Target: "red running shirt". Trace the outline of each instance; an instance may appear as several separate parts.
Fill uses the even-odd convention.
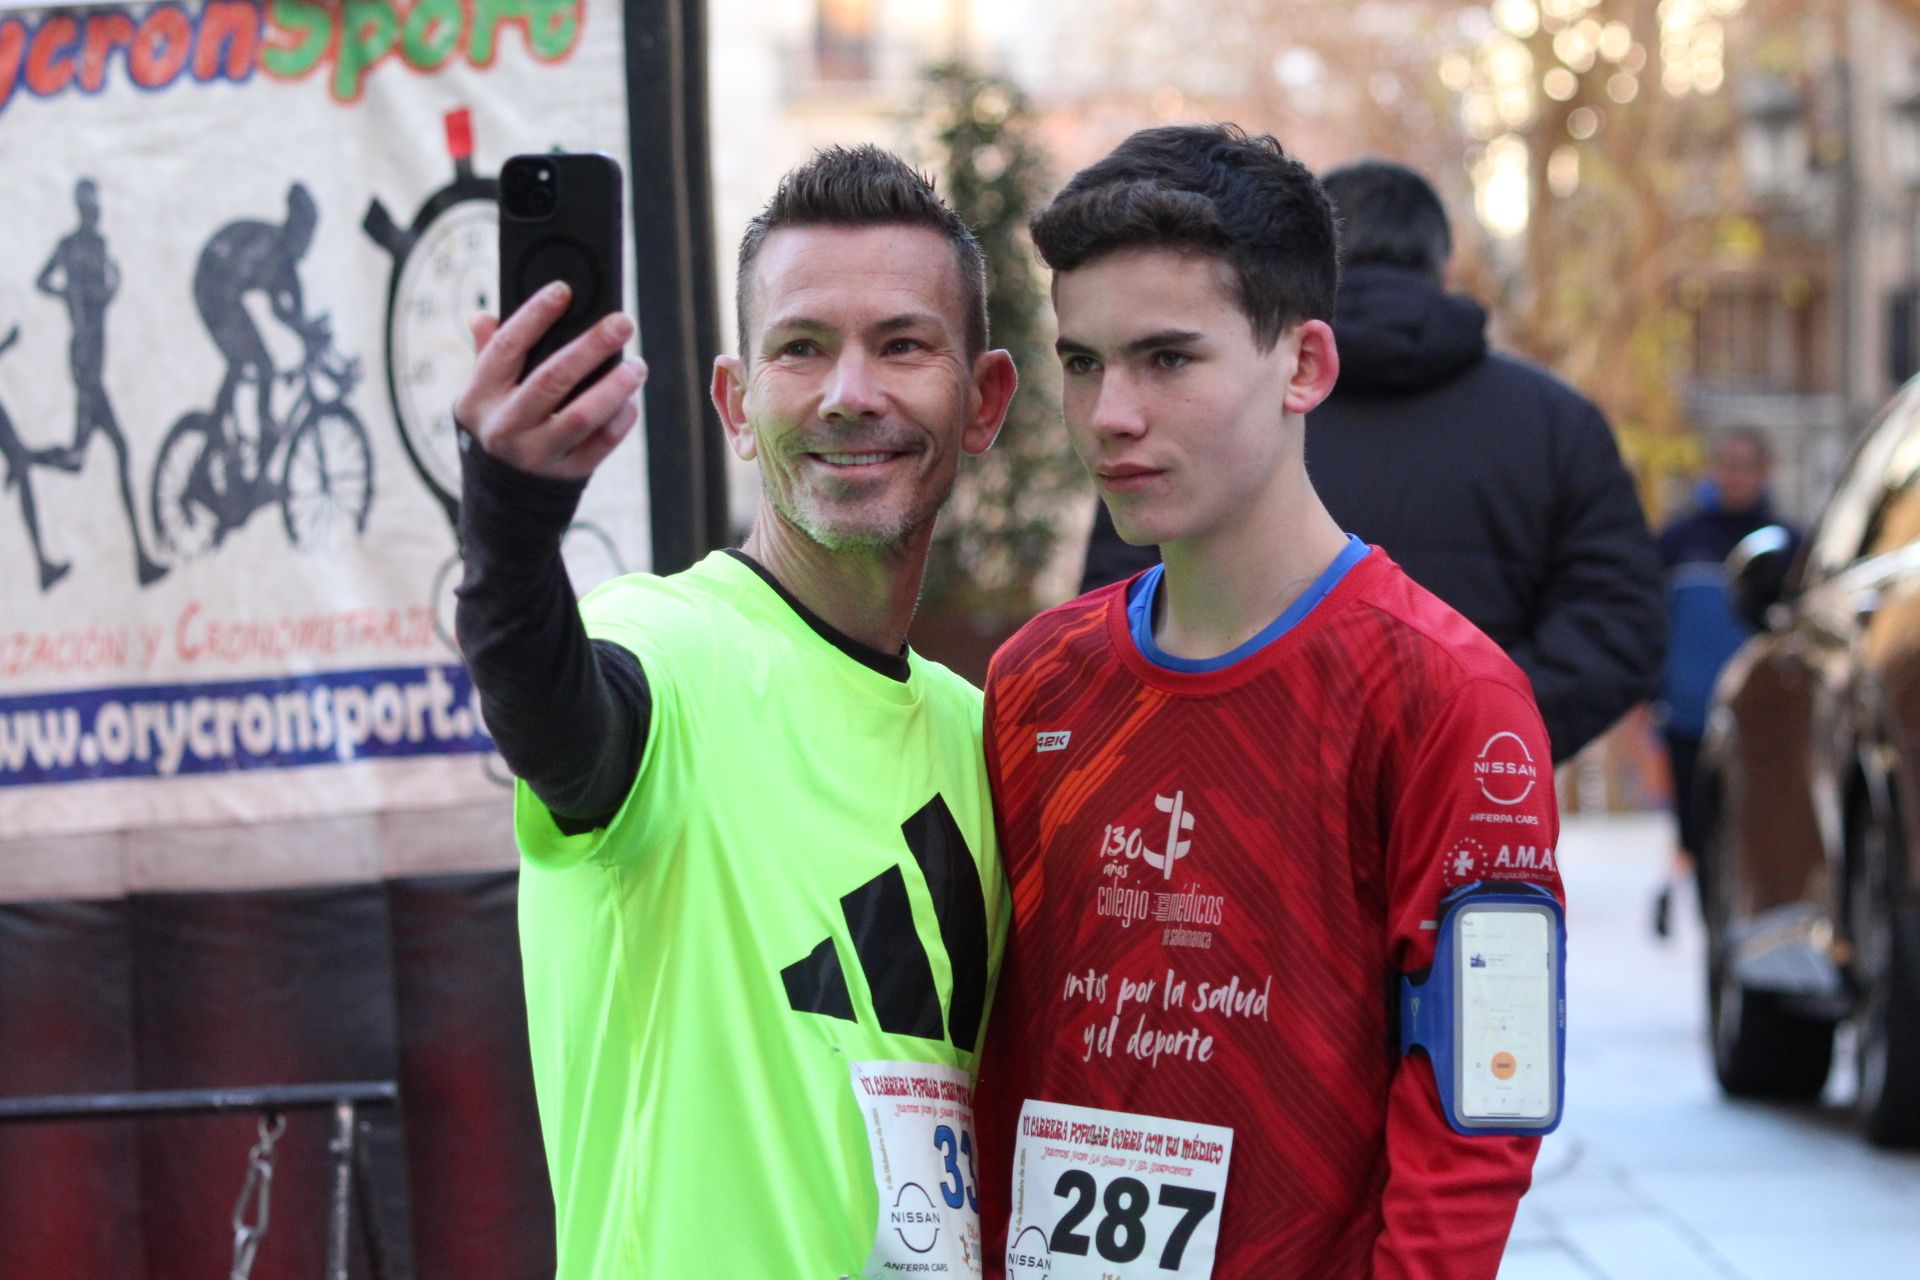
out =
[[[1392,1039],[1397,977],[1430,965],[1439,900],[1453,886],[1478,880],[1527,880],[1559,893],[1557,816],[1548,744],[1525,678],[1493,643],[1373,548],[1303,620],[1261,650],[1221,670],[1176,674],[1146,661],[1127,631],[1124,582],[1039,616],[997,653],[988,678],[986,748],[1016,913],[979,1074],[977,1106],[987,1276],[1002,1275],[1018,1117],[1027,1099],[1219,1126],[1233,1131],[1212,1276],[1344,1280],[1494,1278],[1538,1140],[1456,1135],[1445,1122],[1428,1062],[1400,1059]],[[1151,1250],[1112,1275],[1162,1275]],[[1091,1234],[1103,1210],[1095,1201],[1082,1229]]]

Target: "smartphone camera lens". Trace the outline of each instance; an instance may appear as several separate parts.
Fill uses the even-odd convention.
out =
[[[523,160],[518,162],[510,161],[504,168],[501,181],[505,211],[514,217],[538,219],[550,216],[557,208],[557,173],[551,164]]]

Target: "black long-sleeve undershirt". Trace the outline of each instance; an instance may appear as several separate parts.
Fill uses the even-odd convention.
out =
[[[618,811],[634,782],[650,725],[651,699],[643,668],[631,652],[612,642],[588,639],[561,555],[561,544],[586,483],[527,474],[489,455],[463,434],[459,535],[465,575],[457,591],[456,633],[480,697],[487,726],[508,766],[551,811],[561,829],[571,835],[604,825]]]

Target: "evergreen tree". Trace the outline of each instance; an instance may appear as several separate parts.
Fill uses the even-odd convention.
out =
[[[923,589],[923,607],[1024,617],[1036,609],[1034,578],[1050,563],[1059,542],[1061,517],[1087,482],[1071,452],[1059,411],[1057,362],[1051,347],[1050,302],[1025,223],[1052,191],[1026,99],[1016,85],[961,65],[945,63],[926,72],[931,117],[948,204],[971,226],[986,256],[991,343],[1013,354],[1021,384],[999,438],[987,455],[964,462],[956,488],[936,530]]]

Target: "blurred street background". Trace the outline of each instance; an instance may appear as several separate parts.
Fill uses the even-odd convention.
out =
[[[1566,1110],[1562,1128],[1545,1140],[1529,1195],[1523,1200],[1500,1280],[1908,1280],[1920,1274],[1920,1154],[1878,1152],[1859,1141],[1851,1115],[1852,1063],[1843,1052],[1820,1105],[1800,1107],[1729,1101],[1720,1095],[1706,1050],[1703,935],[1690,893],[1676,904],[1674,936],[1658,941],[1650,930],[1649,897],[1671,854],[1671,825],[1658,815],[1572,818],[1564,831],[1561,862],[1569,903],[1569,1037]]]
[[[941,0],[824,0],[767,7],[748,0],[711,0],[713,81],[727,104],[712,117],[716,239],[727,246],[793,157],[816,145],[870,137],[925,163],[983,238],[993,268],[995,340],[1004,333],[1026,379],[1012,426],[946,522],[954,574],[936,556],[928,603],[991,610],[1066,594],[1093,498],[1070,466],[1061,473],[1044,284],[1033,277],[1022,224],[1036,202],[1134,128],[1178,120],[1229,120],[1273,134],[1317,171],[1370,154],[1401,161],[1431,178],[1449,208],[1457,241],[1452,286],[1488,305],[1494,342],[1547,367],[1597,401],[1614,427],[1656,529],[1689,501],[1710,433],[1731,426],[1759,431],[1773,444],[1776,506],[1803,527],[1820,509],[1856,432],[1920,361],[1914,301],[1920,270],[1920,11],[1905,0],[1333,0]],[[1657,803],[1659,786],[1618,742],[1604,748],[1616,804]],[[750,514],[751,474],[735,471],[734,523]],[[721,256],[722,297],[731,297],[731,264]]]

